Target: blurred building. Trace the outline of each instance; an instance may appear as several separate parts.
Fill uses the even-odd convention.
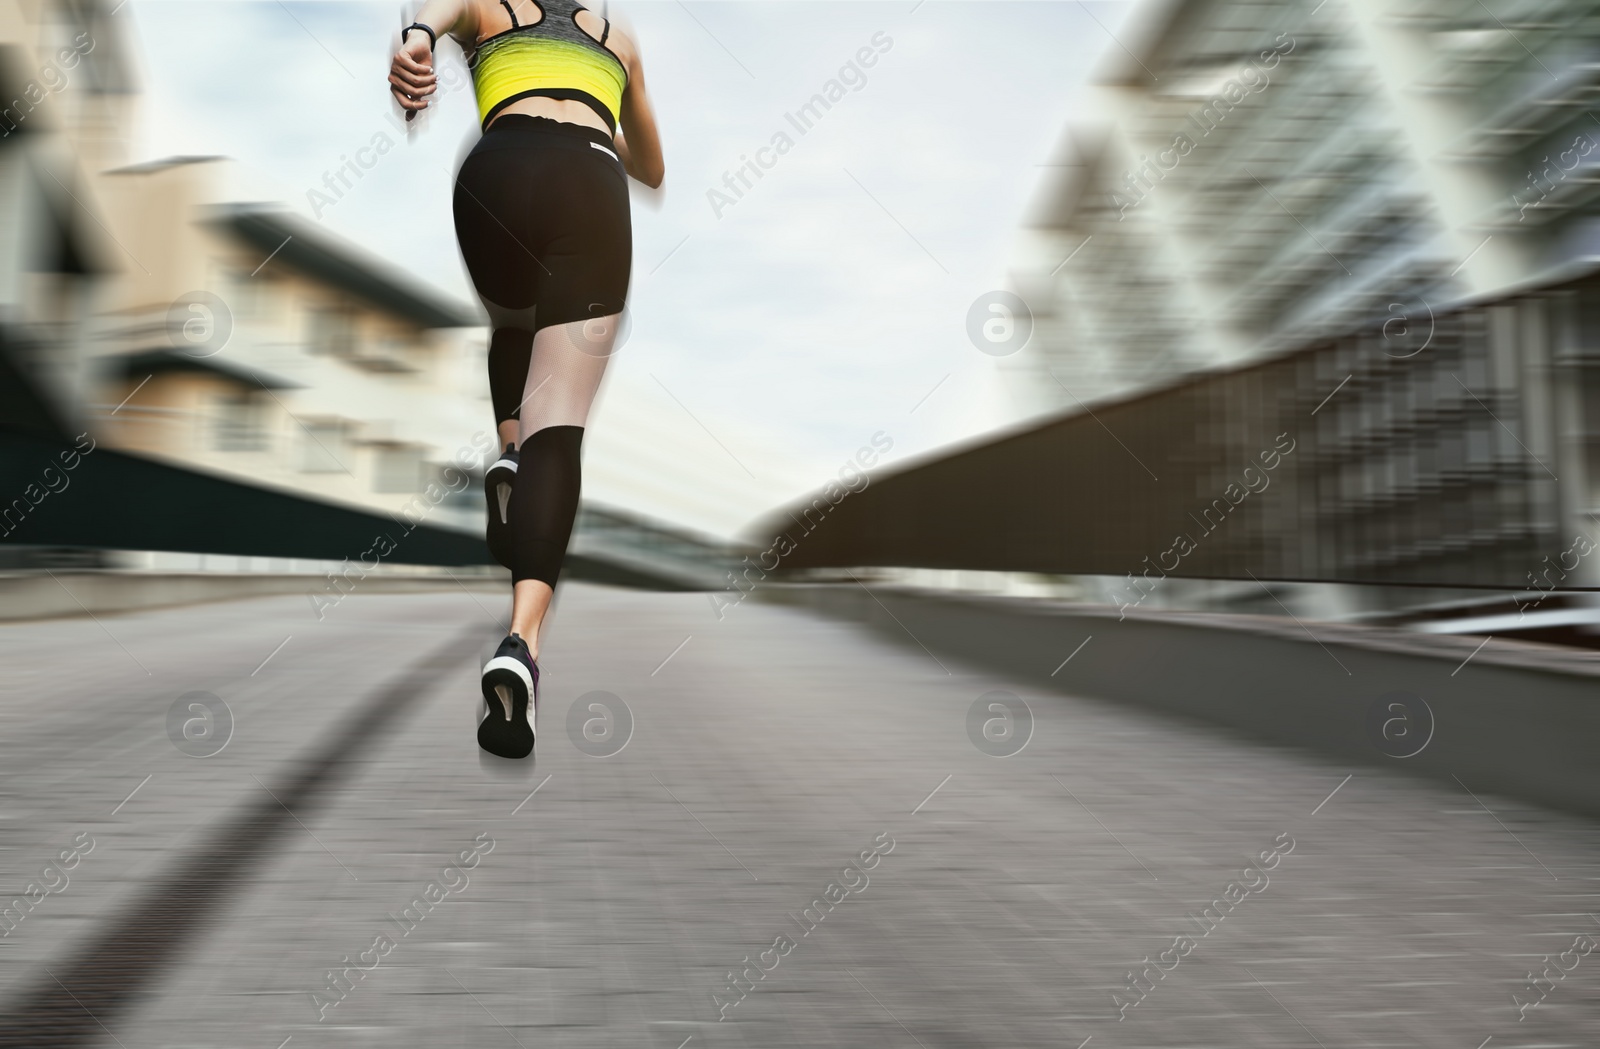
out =
[[[1008,360],[1017,395],[1029,411],[1075,406],[1076,400],[1128,393],[1193,372],[1245,363],[1367,324],[1396,336],[1451,304],[1569,275],[1572,266],[1600,256],[1600,116],[1600,6],[1581,0],[1148,0],[1132,16],[1089,98],[1089,118],[1065,130],[1061,175],[1042,198],[1015,278],[1039,325],[1030,348]]]
[[[1235,572],[1216,564],[1214,576],[1251,574],[1375,584],[1364,589],[1301,587],[1300,607],[1311,614],[1416,614],[1420,607],[1514,605],[1426,586],[1600,586],[1600,558],[1566,563],[1578,535],[1600,540],[1600,335],[1592,274],[1600,258],[1600,10],[1587,0],[1146,0],[1121,29],[1078,120],[1063,131],[1056,174],[1037,201],[1013,277],[1035,317],[1034,337],[1023,351],[1000,360],[1022,416],[1106,414],[1114,406],[1216,400],[1175,454],[1220,479],[1244,466],[1241,449],[1269,425],[1294,431],[1302,446],[1292,514],[1231,536]],[[1161,598],[1208,608],[1233,601],[1272,612],[1277,602],[1252,583],[1169,585]],[[1583,596],[1542,600],[1539,615],[1593,625],[1598,613]],[[1173,515],[1214,493],[1186,467],[1187,489],[1162,493]],[[1481,629],[1527,630],[1527,615],[1475,617]],[[1120,583],[1079,577],[1088,594],[1116,592]],[[1134,448],[1151,435],[1115,434]]]
[[[484,342],[476,309],[447,298],[281,207],[230,202],[227,160],[183,157],[127,167],[140,98],[116,7],[98,0],[0,2],[0,332],[5,361],[45,395],[60,424],[91,432],[100,445],[250,484],[391,514],[408,505],[455,460],[474,472],[495,443],[480,373]],[[483,510],[468,488],[427,506],[430,523],[479,528]]]
[[[446,474],[453,460],[473,473],[496,443],[481,379],[483,344],[478,311],[429,289],[281,206],[225,202],[225,162],[218,158],[178,158],[108,171],[101,182],[110,226],[136,263],[123,273],[107,306],[94,362],[99,381],[92,409],[97,432],[118,448],[324,499],[397,514],[430,484],[464,489],[458,473]],[[484,506],[473,485],[429,509],[441,521],[479,528]]]
[[[91,0],[0,0],[0,339],[8,363],[50,388],[64,405],[83,392],[87,370],[83,364],[89,333],[107,280],[122,267],[119,250],[101,223],[102,209],[91,174],[125,161],[134,100],[127,52],[108,19],[108,6]]]

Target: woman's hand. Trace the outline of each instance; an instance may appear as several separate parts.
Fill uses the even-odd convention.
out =
[[[401,107],[407,111],[407,120],[411,119],[412,113],[425,109],[429,104],[427,97],[435,92],[437,85],[433,55],[428,34],[419,29],[412,29],[392,60],[389,77],[390,89]]]

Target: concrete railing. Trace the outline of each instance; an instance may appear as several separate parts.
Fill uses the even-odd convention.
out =
[[[862,624],[883,637],[1003,673],[1022,684],[1120,703],[1133,703],[1355,761],[1378,763],[1460,785],[1478,795],[1497,793],[1600,817],[1600,652],[1514,641],[1408,633],[1389,628],[1311,622],[1276,617],[1134,611],[1121,618],[1115,608],[935,593],[853,584],[772,586],[757,591],[767,599],[804,606]]]

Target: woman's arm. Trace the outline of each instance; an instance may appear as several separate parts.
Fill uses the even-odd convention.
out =
[[[630,39],[628,51],[628,83],[623,96],[620,115],[621,131],[616,137],[619,156],[628,174],[653,189],[660,187],[664,177],[664,161],[655,118],[646,93],[642,65],[636,45]]]
[[[424,109],[430,104],[426,98],[437,90],[437,81],[430,37],[420,30],[412,30],[393,57],[389,77],[390,89],[401,107],[410,113]],[[476,8],[472,0],[427,0],[414,20],[430,28],[441,38],[448,33],[475,34]]]

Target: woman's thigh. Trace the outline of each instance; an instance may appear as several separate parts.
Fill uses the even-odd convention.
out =
[[[536,333],[520,412],[522,441],[543,427],[563,425],[584,427],[614,347],[621,314],[607,316],[543,327]]]

